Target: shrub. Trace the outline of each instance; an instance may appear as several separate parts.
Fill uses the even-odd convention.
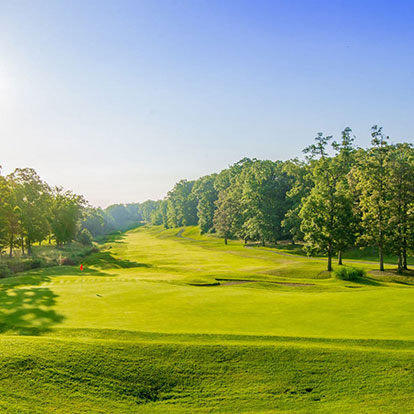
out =
[[[89,246],[93,244],[92,243],[93,238],[91,234],[88,229],[84,228],[79,234],[78,236],[78,240],[81,244],[85,246]]]
[[[29,258],[11,258],[13,259],[8,259],[8,263],[7,264],[12,273],[17,273],[26,271],[31,269],[31,259]]]
[[[337,268],[336,268],[334,272],[337,278],[341,279],[342,280],[351,280],[349,281],[355,280],[362,277],[366,274],[365,270],[361,268],[351,267],[342,266]]]
[[[40,268],[45,267],[45,261],[39,258],[34,258],[30,263],[30,268],[32,269],[36,269]]]
[[[0,278],[4,278],[9,276],[13,273],[12,272],[9,267],[5,264],[4,263],[0,263]]]
[[[76,260],[74,258],[70,257],[64,257],[60,260],[60,264],[63,265],[69,266],[73,266],[78,264]]]

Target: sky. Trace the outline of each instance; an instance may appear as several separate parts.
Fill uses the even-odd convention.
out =
[[[359,146],[367,147],[370,140],[370,126],[380,124],[392,142],[403,141],[414,143],[414,130],[411,123],[414,112],[414,49],[413,1],[356,1],[174,0],[95,1],[89,0],[0,0],[0,163],[4,175],[19,167],[33,167],[50,185],[60,185],[86,197],[92,205],[104,207],[114,203],[142,202],[147,199],[161,199],[179,179],[192,179],[224,169],[244,157],[280,160],[301,156],[303,148],[310,144],[319,131],[338,138],[341,130],[348,126],[353,129]]]

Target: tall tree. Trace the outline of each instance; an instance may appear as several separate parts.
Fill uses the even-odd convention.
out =
[[[388,167],[389,171],[388,186],[389,193],[392,194],[388,202],[389,208],[389,222],[390,234],[389,238],[390,248],[398,257],[398,272],[401,273],[408,268],[407,263],[407,251],[408,245],[414,241],[412,237],[414,230],[414,152],[411,144],[397,144],[389,147],[389,154]]]
[[[202,177],[196,181],[193,187],[192,192],[193,196],[197,199],[197,211],[198,221],[200,228],[201,235],[210,231],[213,227],[213,220],[215,208],[215,203],[217,199],[217,191],[214,185],[217,174],[213,174],[206,176]]]
[[[172,228],[197,224],[197,200],[192,193],[192,189],[194,185],[194,181],[181,180],[176,184],[172,190],[168,192],[167,198],[168,202],[167,210],[168,222],[168,226]]]
[[[312,177],[312,170],[309,164],[303,161],[297,159],[293,159],[285,162],[283,166],[283,171],[287,174],[290,179],[289,190],[286,197],[290,200],[290,208],[286,213],[282,221],[282,226],[285,232],[289,234],[293,244],[298,241],[303,240],[304,236],[303,232],[301,230],[301,224],[302,220],[299,214],[302,206],[302,200],[308,196],[314,184]]]
[[[9,215],[10,195],[10,189],[5,178],[0,175],[0,254],[3,249],[8,243],[8,229],[7,216]]]
[[[264,246],[265,241],[271,241],[275,243],[282,238],[282,221],[291,204],[289,199],[287,199],[287,193],[290,188],[290,181],[287,175],[283,170],[283,162],[261,161],[256,160],[244,169],[241,175],[242,187],[242,201],[245,218],[244,228],[246,235],[250,238],[259,238]]]
[[[344,237],[351,231],[349,217],[352,217],[352,204],[341,185],[342,171],[342,166],[337,157],[329,157],[327,153],[327,147],[329,142],[332,137],[326,137],[320,132],[316,138],[316,143],[306,148],[305,153],[309,154],[310,158],[314,160],[312,173],[314,185],[308,197],[304,199],[300,214],[302,220],[301,229],[304,233],[308,251],[325,253],[328,257],[327,270],[332,271],[332,258],[335,252],[339,250],[343,242]]]
[[[345,197],[345,201],[347,205],[346,210],[347,216],[342,218],[343,230],[343,237],[337,241],[338,255],[338,264],[342,266],[342,252],[347,248],[354,245],[356,240],[356,234],[358,229],[359,223],[358,209],[356,208],[357,200],[354,193],[351,188],[351,181],[350,179],[351,171],[356,162],[356,149],[353,144],[355,138],[350,127],[346,127],[341,134],[341,142],[334,141],[332,144],[333,149],[336,151],[335,162],[336,173],[338,178],[337,185],[338,193]]]
[[[36,171],[30,168],[21,169],[17,168],[13,173],[8,176],[9,181],[16,198],[16,203],[19,208],[20,214],[20,221],[22,245],[22,249],[24,254],[24,241],[26,241],[27,249],[29,256],[31,253],[31,249],[32,243],[36,241],[40,242],[46,238],[49,233],[49,223],[47,219],[49,215],[50,203],[50,189],[48,185],[40,179]]]
[[[51,226],[56,242],[59,246],[65,243],[69,243],[76,238],[75,237],[79,229],[78,225],[82,215],[82,209],[86,203],[83,197],[75,194],[69,191],[65,191],[61,188],[55,186],[53,193],[53,199],[51,209]]]
[[[219,192],[218,199],[216,203],[217,210],[216,208],[214,215],[214,227],[218,236],[224,238],[224,243],[227,244],[229,239],[234,235],[235,231],[234,225],[240,213],[241,206],[239,201],[235,196],[230,187]]]
[[[389,167],[389,147],[387,142],[388,138],[382,133],[382,127],[374,125],[371,130],[372,141],[371,141],[372,147],[367,150],[359,163],[355,172],[357,179],[357,186],[360,193],[360,207],[362,215],[362,224],[364,232],[360,238],[363,242],[376,245],[379,251],[380,271],[384,271],[384,255],[387,239],[389,235],[390,200],[392,196],[390,192],[389,185],[390,168]]]

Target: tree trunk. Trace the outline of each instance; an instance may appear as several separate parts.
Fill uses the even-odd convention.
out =
[[[403,262],[402,253],[400,252],[398,256],[398,268],[397,272],[398,274],[402,274],[403,272]]]
[[[379,246],[379,253],[380,267],[380,271],[384,271],[384,264],[383,249],[382,242]]]
[[[228,243],[227,237],[225,237],[224,240],[225,245],[229,244]]]
[[[342,252],[343,251],[339,250],[338,255],[338,265],[343,265],[342,260]]]
[[[402,253],[402,266],[404,270],[408,270],[407,256],[406,241],[405,239],[404,241],[404,245]]]
[[[22,250],[22,255],[24,256],[25,255],[24,242],[24,238],[22,238],[21,248]]]
[[[10,238],[9,249],[9,257],[12,258],[13,254],[13,243],[14,237],[12,234]]]
[[[32,254],[31,243],[29,239],[27,242],[27,251],[29,256]]]
[[[261,242],[263,247],[265,246],[265,241],[263,237],[262,238]]]
[[[328,249],[328,262],[327,269],[330,273],[332,270],[332,248],[331,244],[329,244]]]
[[[247,245],[247,241],[248,241],[246,237],[244,240],[244,244]]]

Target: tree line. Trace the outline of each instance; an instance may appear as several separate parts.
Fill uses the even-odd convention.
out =
[[[58,186],[52,187],[42,180],[33,168],[17,168],[14,172],[5,177],[0,174],[0,253],[7,249],[8,256],[13,257],[15,249],[19,248],[22,254],[31,255],[33,243],[55,242],[58,247],[76,240],[84,244],[91,244],[92,239],[115,231],[128,229],[136,226],[143,221],[150,221],[150,214],[156,207],[156,202],[150,200],[143,203],[120,204],[112,205],[104,209],[91,207],[83,196],[75,194]]]
[[[212,174],[192,181],[181,180],[168,193],[164,200],[153,202],[150,220],[154,224],[170,228],[199,224],[201,233],[214,233],[226,242],[232,238],[261,242],[263,246],[267,243],[277,243],[283,240],[304,241],[306,251],[310,254],[324,254],[328,257],[327,270],[332,271],[332,259],[336,256],[341,265],[343,250],[358,246],[373,246],[378,249],[380,270],[384,271],[384,255],[388,253],[398,256],[398,273],[408,268],[407,255],[414,253],[414,149],[410,143],[391,143],[381,127],[376,125],[371,128],[371,146],[365,149],[355,146],[355,138],[350,127],[344,128],[338,141],[320,132],[312,144],[304,149],[304,158],[285,161],[274,161],[245,158],[217,174]]]

